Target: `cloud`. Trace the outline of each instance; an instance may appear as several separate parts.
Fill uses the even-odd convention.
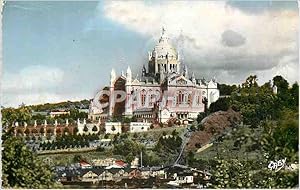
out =
[[[175,46],[181,48],[184,55],[185,62],[190,68],[190,70],[195,70],[198,76],[211,77],[207,74],[218,74],[219,81],[224,82],[233,82],[237,83],[242,81],[250,74],[257,73],[262,83],[272,78],[275,73],[279,74],[293,82],[298,79],[298,71],[290,73],[286,72],[298,68],[298,12],[293,9],[265,9],[262,12],[250,14],[240,9],[225,2],[214,2],[210,1],[206,2],[192,1],[194,2],[171,1],[155,4],[149,4],[140,1],[122,2],[116,2],[112,1],[104,3],[104,13],[107,18],[122,25],[128,29],[150,38],[158,40],[162,25],[166,26],[168,34],[174,41]]]
[[[57,94],[55,91],[63,81],[64,77],[64,73],[61,69],[52,67],[48,67],[39,65],[33,65],[24,68],[17,72],[7,72],[3,73],[2,86],[2,105],[7,106],[17,106],[23,102],[27,104],[43,103],[48,102],[54,102],[62,99],[61,95]]]
[[[222,33],[222,41],[223,45],[231,47],[240,46],[246,43],[244,42],[246,41],[244,37],[240,34],[231,30],[227,30]]]
[[[67,74],[61,69],[56,67],[52,67],[39,65],[33,65],[24,68],[19,71],[15,72],[4,72],[3,75],[1,90],[1,105],[5,106],[5,107],[9,106],[16,107],[23,103],[27,105],[49,103],[53,103],[65,101],[76,101],[94,97],[93,96],[93,92],[85,88],[89,85],[85,83],[78,83],[78,75],[79,71],[73,71],[69,69]],[[91,89],[95,89],[92,85]],[[76,77],[70,74],[76,75]]]
[[[4,73],[3,84],[2,90],[7,93],[13,93],[28,92],[47,91],[50,89],[54,88],[63,81],[64,73],[61,69],[57,68],[48,67],[39,65],[33,65],[24,68],[18,72],[17,73],[7,72]]]

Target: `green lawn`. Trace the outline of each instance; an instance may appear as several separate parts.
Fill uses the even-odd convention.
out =
[[[39,158],[44,159],[46,158],[51,159],[54,165],[68,165],[72,163],[74,163],[73,159],[75,155],[80,155],[86,159],[89,162],[94,159],[101,159],[109,157],[116,157],[112,155],[109,151],[100,152],[94,151],[90,151],[92,152],[76,153],[71,153],[57,154],[39,155],[38,156]]]
[[[75,162],[73,160],[75,155],[80,155],[86,159],[89,162],[94,159],[100,159],[110,157],[114,157],[118,159],[122,159],[121,157],[114,155],[113,155],[111,150],[107,150],[103,152],[94,151],[77,153],[62,153],[42,155],[38,155],[39,158],[44,159],[49,158],[47,159],[51,160],[54,165],[68,165]],[[167,128],[160,128],[152,130],[150,130],[146,132],[137,133],[137,139],[134,138],[134,133],[127,133],[128,137],[127,138],[133,139],[135,140],[150,139],[156,142],[162,134],[164,130],[168,135],[172,133],[175,128],[179,135],[183,132],[185,127],[169,127]],[[113,139],[114,135],[109,135],[109,138]],[[100,138],[104,138],[104,135],[101,135]]]
[[[210,147],[199,153],[196,153],[195,157],[198,159],[207,160],[213,159],[217,157],[223,158],[226,159],[234,158],[241,159],[254,159],[262,156],[259,150],[247,150],[247,148],[253,144],[254,144],[255,140],[257,140],[261,133],[260,129],[250,129],[250,128],[246,126],[242,126],[238,128],[233,130],[225,136],[221,142],[215,143]],[[236,141],[240,142],[241,146],[234,146],[234,145]]]

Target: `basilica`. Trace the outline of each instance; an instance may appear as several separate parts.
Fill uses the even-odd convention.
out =
[[[89,119],[93,121],[99,121],[102,123],[117,118],[133,117],[142,122],[155,123],[153,122],[166,123],[171,120],[191,120],[196,118],[199,112],[205,112],[205,107],[216,101],[219,97],[219,91],[217,87],[217,82],[213,79],[206,81],[204,78],[200,79],[196,78],[194,73],[190,72],[180,57],[179,52],[175,49],[167,35],[165,29],[163,28],[161,36],[152,51],[148,53],[148,65],[141,66],[141,72],[134,77],[130,67],[128,67],[125,75],[123,71],[119,77],[113,68],[110,75],[110,84],[104,87],[91,102],[89,109]]]

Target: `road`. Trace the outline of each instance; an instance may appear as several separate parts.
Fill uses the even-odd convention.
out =
[[[176,160],[175,161],[173,165],[177,165],[183,153],[187,143],[188,143],[191,136],[190,125],[186,127],[185,130],[180,137],[182,138],[182,143],[181,148]]]

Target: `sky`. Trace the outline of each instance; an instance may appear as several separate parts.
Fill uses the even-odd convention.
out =
[[[11,1],[6,2],[3,12],[3,63],[2,67],[1,104],[6,107],[11,106],[15,107],[23,103],[27,105],[72,100],[92,99],[97,91],[109,83],[109,75],[113,67],[119,75],[129,65],[135,74],[140,72],[143,65],[147,65],[147,52],[152,50],[160,36],[163,25],[173,44],[182,55],[184,63],[188,66],[189,70],[195,72],[196,78],[205,78],[209,80],[214,77],[220,83],[237,84],[243,82],[250,74],[259,76],[257,81],[261,84],[270,80],[277,75],[281,75],[291,83],[299,81],[298,50],[298,6],[296,1],[167,1],[159,1],[124,1],[76,2],[45,1],[41,2]]]

